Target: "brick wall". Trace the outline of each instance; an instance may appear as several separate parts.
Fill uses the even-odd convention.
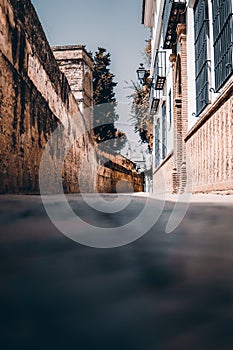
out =
[[[204,112],[199,120],[186,137],[187,151],[187,159],[189,159],[188,174],[192,188],[192,192],[219,192],[225,191],[231,193],[233,192],[233,87],[231,83],[222,95]]]
[[[172,54],[170,57],[170,61],[172,62],[173,72],[173,85],[174,89],[173,96],[174,124],[174,167],[172,171],[173,181],[173,193],[181,193],[185,191],[186,183],[187,179],[186,168],[186,146],[184,140],[186,134],[188,129],[188,118],[187,114],[188,110],[188,105],[187,66],[187,53],[186,30],[186,24],[178,24],[177,31],[177,52]]]

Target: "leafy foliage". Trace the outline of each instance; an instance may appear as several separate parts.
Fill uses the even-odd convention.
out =
[[[150,66],[151,64],[151,50],[152,48],[151,39],[147,39],[149,40],[146,40],[146,45],[144,51],[142,52],[142,56],[144,61],[147,66]]]
[[[146,85],[142,87],[133,83],[134,92],[128,97],[132,99],[132,104],[131,108],[132,116],[131,120],[132,120],[134,125],[135,131],[139,134],[142,143],[147,143],[149,151],[152,151],[153,145],[153,116],[149,112],[150,90],[150,88]]]
[[[110,71],[109,67],[111,63],[111,54],[106,52],[106,49],[99,47],[94,57],[93,87],[94,93],[94,133],[96,141],[99,145],[99,148],[107,152],[116,153],[123,148],[126,142],[126,136],[124,132],[117,130],[114,124],[119,118],[118,114],[116,112],[116,107],[117,105],[115,97],[114,88],[118,85],[114,80],[114,75]]]
[[[135,132],[139,134],[142,143],[147,143],[149,151],[152,152],[153,144],[153,116],[149,113],[150,105],[150,88],[147,84],[147,79],[149,76],[149,71],[147,71],[145,78],[145,84],[146,85],[142,86],[133,82],[131,88],[133,89],[133,93],[129,97],[132,101],[131,110],[132,116],[131,120],[132,120],[135,128]],[[146,46],[142,54],[146,66],[150,66],[151,62],[151,39],[146,40]]]

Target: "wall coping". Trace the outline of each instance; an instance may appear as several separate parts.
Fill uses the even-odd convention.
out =
[[[137,173],[136,168],[136,164],[132,161],[124,156],[120,154],[117,154],[115,155],[107,153],[98,149],[97,149],[96,153],[99,158],[103,158],[114,163],[119,165],[127,169]],[[125,164],[123,164],[123,161],[125,161]]]
[[[53,52],[56,51],[56,52],[61,51],[80,51],[86,54],[93,64],[93,58],[91,54],[91,53],[86,50],[86,45],[67,45],[63,46],[57,45],[59,46],[51,46],[51,48]]]
[[[67,106],[67,97],[70,93],[73,97],[74,102],[75,98],[65,75],[61,71],[50,46],[44,30],[37,13],[35,8],[31,2],[31,0],[8,0],[4,2],[11,6],[14,16],[15,25],[20,27],[20,31],[25,32],[25,36],[32,50],[32,56],[36,56],[41,65],[46,73],[54,88],[56,93],[62,101],[65,106]],[[79,108],[77,103],[78,110]]]

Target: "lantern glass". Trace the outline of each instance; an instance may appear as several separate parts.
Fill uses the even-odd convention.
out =
[[[141,63],[139,69],[137,71],[138,79],[141,83],[143,81],[145,77],[146,71],[143,65],[143,63]]]

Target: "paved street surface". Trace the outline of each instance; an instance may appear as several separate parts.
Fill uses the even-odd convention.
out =
[[[168,201],[159,220],[149,232],[134,243],[119,248],[109,249],[98,249],[86,247],[70,240],[57,230],[50,221],[43,207],[39,196],[0,196],[0,349],[7,350],[56,350],[65,349],[92,350],[96,349],[107,350],[194,350],[233,349],[233,205],[231,200],[213,203],[193,201],[181,225],[171,234],[164,234],[167,221],[175,202]],[[133,197],[128,209],[123,210],[117,214],[109,214],[97,212],[86,205],[79,196],[68,196],[74,210],[87,222],[103,227],[121,226],[139,215],[147,199],[142,196]],[[149,199],[152,216],[160,202],[155,199]],[[121,198],[122,203],[126,198],[123,194]],[[111,196],[106,196],[106,200],[111,200]]]

